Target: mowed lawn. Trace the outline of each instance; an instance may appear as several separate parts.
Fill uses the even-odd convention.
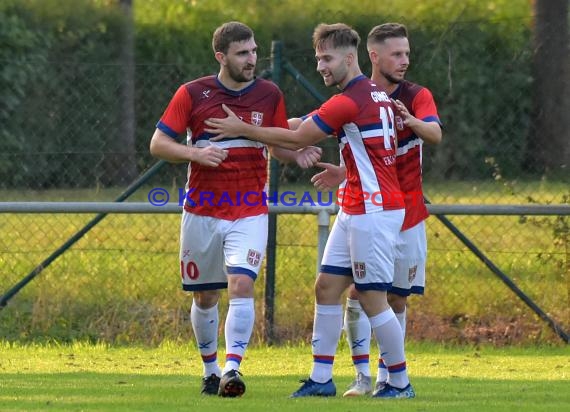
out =
[[[199,396],[201,364],[194,345],[164,344],[157,348],[127,347],[82,344],[60,345],[17,345],[2,343],[0,347],[0,411],[219,411],[225,409],[236,411],[401,411],[557,411],[570,411],[570,352],[567,347],[507,348],[444,347],[435,345],[410,343],[408,349],[408,366],[417,397],[411,400],[378,400],[370,398],[342,399],[341,394],[352,378],[352,368],[346,344],[341,343],[335,365],[335,379],[338,392],[336,398],[313,398],[291,399],[287,398],[299,385],[298,379],[307,377],[311,366],[311,352],[308,346],[250,347],[242,364],[242,371],[248,387],[245,395],[238,399]]]

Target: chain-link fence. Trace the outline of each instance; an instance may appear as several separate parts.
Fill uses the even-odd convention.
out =
[[[20,56],[7,63],[21,82],[3,82],[0,134],[0,201],[114,201],[136,178],[157,162],[148,154],[148,144],[156,122],[178,84],[216,71],[215,65],[161,64],[101,64]],[[475,33],[475,22],[442,29],[441,36],[420,32],[420,27],[410,27],[413,42],[411,80],[428,86],[434,92],[444,126],[444,143],[424,149],[424,179],[426,195],[433,204],[537,204],[570,203],[570,180],[567,173],[547,174],[529,166],[526,140],[531,128],[530,36],[517,52],[504,56],[504,44],[488,44],[472,53],[457,44],[476,40],[465,35]],[[0,335],[11,340],[46,339],[91,339],[117,343],[140,342],[156,344],[165,339],[188,341],[192,332],[188,318],[190,298],[180,290],[178,254],[179,216],[166,214],[113,214],[106,217],[19,292],[0,313]],[[429,218],[427,226],[429,247],[426,296],[409,300],[409,338],[440,341],[508,343],[558,341],[558,336],[436,217]],[[566,216],[472,216],[449,216],[450,222],[514,282],[524,293],[568,332],[570,328],[570,219]],[[313,288],[317,255],[317,221],[315,215],[279,215],[277,221],[274,333],[276,341],[309,339],[313,314]],[[88,223],[95,215],[75,214],[1,214],[0,219],[0,293],[8,291]],[[148,202],[151,191],[161,187],[177,203],[185,183],[186,165],[165,165],[142,185],[128,200]],[[304,86],[282,69],[278,80],[286,96],[290,116],[304,115],[319,103]],[[297,69],[322,96],[330,95],[314,71],[313,53],[307,40],[307,47],[285,49],[283,60]],[[279,191],[303,192],[311,189],[309,179],[317,170],[302,171],[287,165],[279,171]],[[257,339],[263,339],[265,270],[257,280]],[[327,141],[323,160],[338,162],[338,147]],[[260,72],[271,67],[268,44],[259,59]],[[363,71],[369,72],[369,65],[362,54]],[[135,82],[125,81],[132,69]],[[493,62],[498,66],[490,70],[486,63]],[[465,72],[471,70],[467,81],[462,81]]]

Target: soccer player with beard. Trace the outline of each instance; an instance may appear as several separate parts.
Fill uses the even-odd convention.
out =
[[[265,144],[242,138],[213,143],[209,140],[212,135],[203,130],[206,118],[224,115],[221,104],[232,108],[245,122],[261,126],[288,127],[286,109],[282,93],[274,83],[255,77],[257,47],[252,29],[239,22],[227,22],[214,31],[212,43],[215,57],[220,67],[218,74],[200,78],[180,86],[172,98],[156,127],[150,146],[151,155],[172,162],[189,162],[187,187],[180,232],[180,270],[183,289],[194,293],[190,316],[193,329],[203,363],[202,394],[229,397],[241,396],[246,388],[239,369],[253,330],[255,313],[254,302],[254,283],[264,257],[267,240],[268,210],[265,193],[267,181],[267,148]],[[271,154],[284,161],[295,161],[303,168],[312,166],[320,157],[321,148],[310,147],[297,151],[269,147]],[[218,332],[219,325],[218,304],[221,289],[228,288],[229,304],[225,325],[226,358],[224,368],[220,369],[217,360]],[[187,144],[179,144],[176,139],[183,132],[187,133]]]

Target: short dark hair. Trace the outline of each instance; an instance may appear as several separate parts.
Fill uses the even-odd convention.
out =
[[[378,25],[372,28],[368,35],[367,40],[368,43],[379,43],[389,38],[408,38],[408,32],[406,26],[402,24],[398,23],[383,23],[385,24]]]
[[[217,28],[213,34],[212,45],[214,52],[218,52],[227,53],[229,47],[232,42],[237,42],[246,41],[254,37],[254,34],[252,29],[241,22],[233,21],[225,23]]]
[[[351,47],[358,49],[360,42],[360,37],[356,31],[349,26],[343,23],[328,24],[320,23],[315,29],[313,35],[313,46],[315,50],[323,47],[329,41],[334,48]]]

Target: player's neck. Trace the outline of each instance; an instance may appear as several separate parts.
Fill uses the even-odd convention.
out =
[[[390,95],[397,89],[398,85],[398,83],[393,83],[384,77],[380,75],[373,73],[371,79],[374,83],[386,91],[387,94]]]
[[[359,76],[363,74],[362,73],[360,69],[355,69],[357,70],[351,70],[347,75],[342,82],[343,83],[339,83],[337,87],[341,90],[344,90],[349,83],[354,79]]]
[[[247,87],[252,84],[255,80],[255,78],[249,81],[245,82],[237,82],[230,76],[226,73],[220,72],[217,77],[221,84],[226,88],[233,91],[239,91]]]

